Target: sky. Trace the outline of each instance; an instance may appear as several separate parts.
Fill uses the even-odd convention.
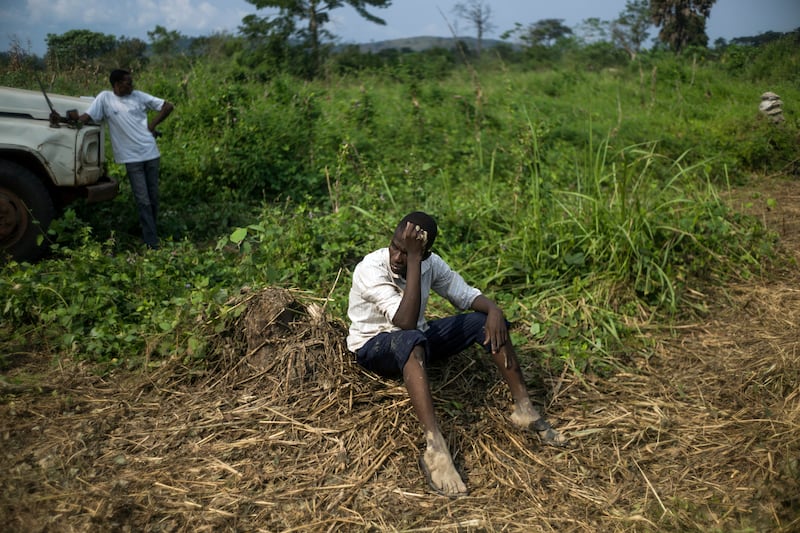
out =
[[[138,38],[149,43],[147,33],[159,25],[189,37],[204,36],[222,32],[236,34],[242,19],[248,14],[269,15],[275,11],[259,10],[245,0],[121,0],[105,1],[79,0],[0,0],[0,50],[8,50],[15,40],[26,51],[41,56],[46,52],[46,37],[48,33],[61,34],[73,29],[85,29],[119,37]],[[384,27],[362,19],[350,6],[334,10],[327,28],[338,37],[339,43],[363,43],[417,36],[451,36],[451,26],[459,36],[471,36],[474,32],[465,22],[454,15],[453,8],[460,0],[394,0],[389,8],[368,10],[388,22]],[[757,35],[767,31],[787,32],[800,27],[800,0],[717,0],[711,10],[706,29],[710,43],[721,37],[727,40],[737,37]],[[483,38],[495,38],[518,23],[525,26],[542,19],[561,19],[566,26],[576,30],[583,20],[595,17],[604,20],[613,20],[623,11],[626,0],[490,0],[494,30]]]

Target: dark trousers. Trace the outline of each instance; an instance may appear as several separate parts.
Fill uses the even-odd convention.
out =
[[[126,163],[126,169],[137,208],[144,242],[151,248],[157,248],[159,243],[156,224],[159,204],[158,195],[158,186],[160,158],[142,162]]]
[[[426,362],[445,360],[476,343],[482,344],[485,339],[484,325],[487,317],[484,313],[471,312],[428,322],[428,327],[424,332],[417,329],[393,331],[379,334],[372,338],[356,352],[357,362],[365,368],[385,377],[396,377],[400,375],[414,347],[418,345],[424,345]]]

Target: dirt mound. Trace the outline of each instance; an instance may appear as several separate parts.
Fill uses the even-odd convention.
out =
[[[343,325],[326,320],[324,309],[313,301],[304,305],[298,301],[297,296],[309,297],[301,293],[280,289],[268,288],[242,297],[231,308],[241,308],[241,314],[228,322],[220,333],[208,335],[214,340],[214,352],[223,354],[220,364],[215,370],[221,383],[234,386],[240,380],[269,382],[271,386],[260,394],[275,404],[286,404],[298,399],[303,400],[307,392],[312,394],[314,388],[331,389],[342,380],[346,373],[344,369],[351,364],[344,342],[346,331]]]
[[[0,520],[6,531],[573,531],[793,530],[800,527],[800,394],[796,385],[800,380],[800,276],[790,268],[774,278],[732,284],[710,299],[715,302],[702,320],[645,333],[657,340],[656,349],[642,356],[637,367],[608,377],[550,375],[536,363],[538,353],[521,353],[530,389],[553,421],[574,438],[576,446],[568,451],[542,447],[535,436],[515,429],[506,422],[510,398],[489,360],[475,349],[432,371],[435,399],[443,430],[471,491],[470,496],[453,500],[429,494],[416,462],[424,442],[401,382],[382,380],[356,366],[344,347],[345,326],[327,318],[318,303],[303,293],[274,289],[248,292],[231,304],[228,321],[215,333],[214,360],[202,373],[173,360],[154,370],[99,377],[86,367],[65,362],[42,370],[36,387],[4,388],[0,408],[1,455]],[[14,369],[18,375],[32,370],[40,357]]]

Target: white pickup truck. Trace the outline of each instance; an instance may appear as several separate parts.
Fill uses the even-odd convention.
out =
[[[50,223],[60,208],[79,197],[83,197],[90,203],[114,199],[120,189],[118,183],[106,175],[104,132],[102,126],[81,124],[75,121],[51,120],[51,107],[62,117],[82,115],[92,100],[5,87],[0,87],[0,264],[10,259],[20,261],[37,259],[42,252]]]

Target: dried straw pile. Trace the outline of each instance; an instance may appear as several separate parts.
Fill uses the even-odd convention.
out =
[[[453,500],[429,494],[416,464],[423,443],[402,384],[378,379],[354,366],[343,345],[344,326],[321,315],[318,307],[302,304],[300,294],[270,288],[242,296],[242,314],[217,336],[217,362],[204,373],[191,372],[175,361],[147,374],[122,373],[103,379],[78,366],[48,369],[42,379],[53,391],[5,389],[0,407],[1,469],[0,521],[7,531],[610,531],[761,530],[800,530],[800,393],[797,386],[800,375],[800,275],[788,271],[783,279],[730,286],[703,320],[665,332],[648,332],[661,341],[634,369],[608,377],[550,376],[536,364],[536,354],[522,354],[533,394],[546,402],[549,418],[573,436],[577,446],[566,451],[542,447],[534,436],[516,430],[505,421],[509,398],[490,363],[476,351],[464,354],[433,373],[434,395],[445,432],[471,490],[469,497]]]

